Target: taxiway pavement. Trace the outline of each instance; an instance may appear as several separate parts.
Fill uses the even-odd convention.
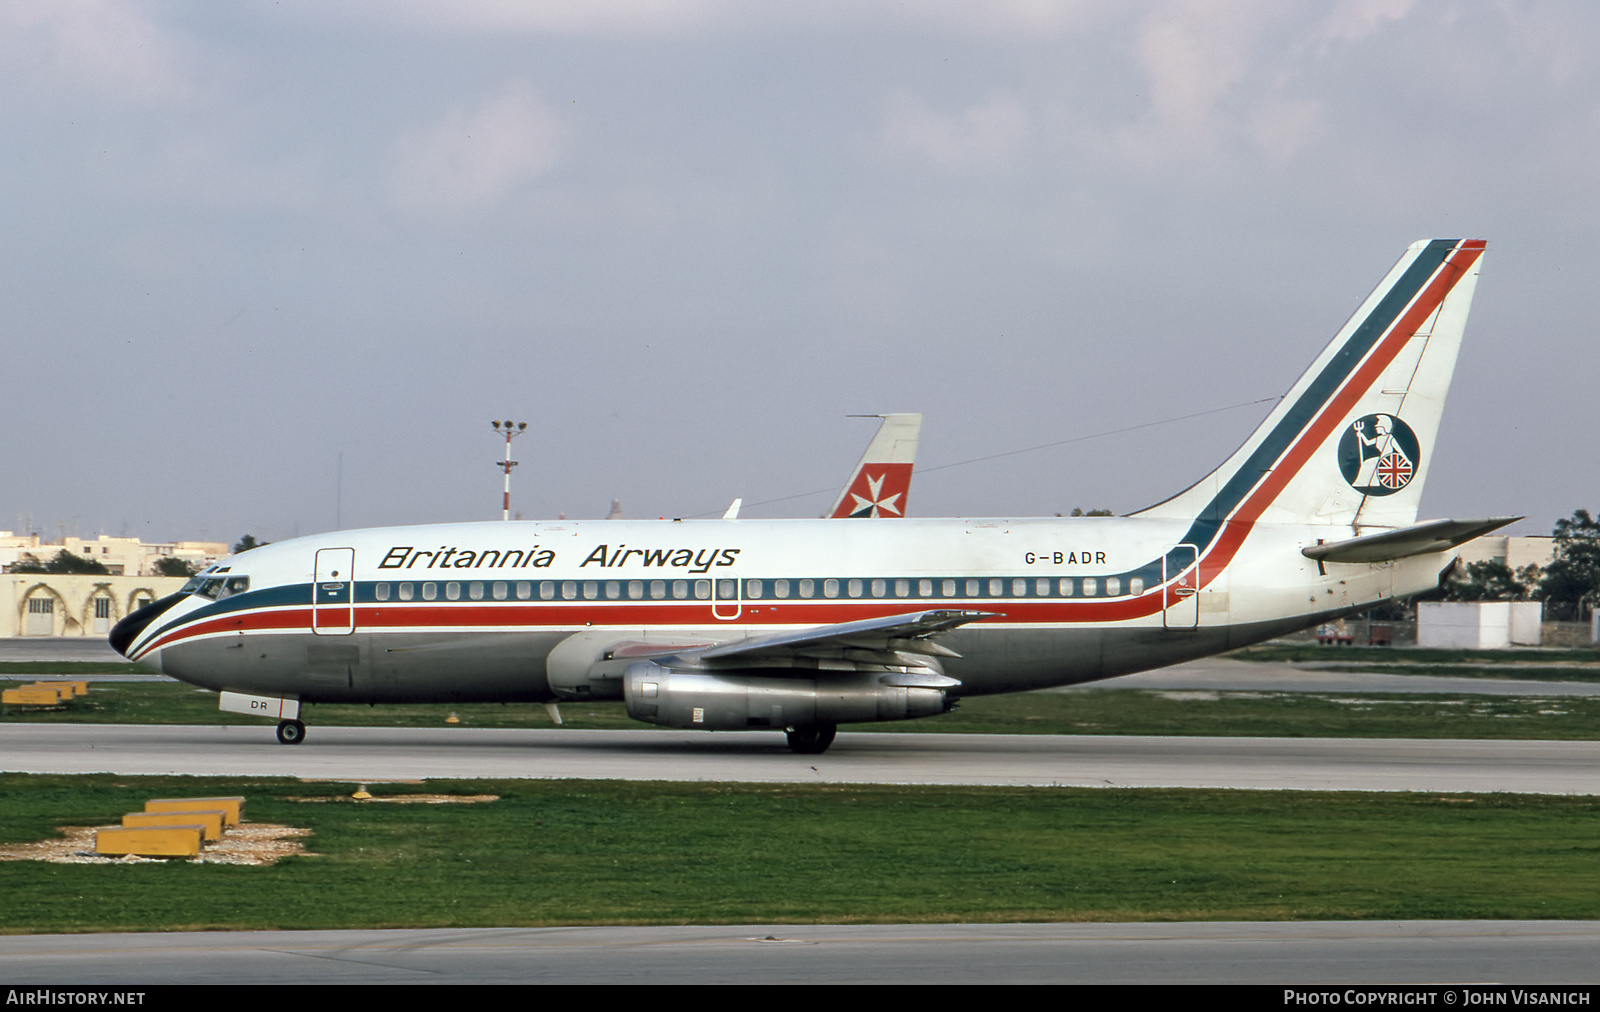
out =
[[[304,745],[278,745],[272,726],[10,724],[0,726],[0,769],[9,772],[277,776],[360,782],[401,779],[566,778],[690,781],[1417,791],[1600,794],[1600,741],[1352,739],[1011,735],[843,732],[824,756],[795,756],[778,732],[715,733],[644,730],[311,727]]]
[[[659,926],[0,936],[0,978],[46,984],[134,986],[140,984],[464,984],[527,983],[646,984],[917,983],[1405,984],[1482,982],[1540,985],[1592,983],[1600,957],[1600,922],[1413,921],[1391,922]],[[1459,990],[1431,1004],[1467,1004]]]

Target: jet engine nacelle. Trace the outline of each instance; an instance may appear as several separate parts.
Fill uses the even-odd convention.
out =
[[[671,648],[705,647],[711,640],[683,637],[650,635],[644,630],[620,638],[616,629],[577,632],[563,639],[549,654],[546,663],[547,681],[560,700],[619,700],[623,698],[622,678],[627,665],[638,662],[641,653],[659,655]]]
[[[933,673],[817,671],[813,677],[774,677],[753,673],[671,669],[650,661],[636,661],[626,668],[622,679],[627,712],[634,719],[671,727],[714,730],[791,727],[905,719],[940,714],[951,707],[946,690],[960,684],[954,679]]]

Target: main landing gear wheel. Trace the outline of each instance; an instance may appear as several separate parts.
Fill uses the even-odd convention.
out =
[[[297,745],[303,742],[305,735],[305,725],[300,720],[285,720],[278,725],[276,734],[279,742],[286,745]]]
[[[804,755],[821,754],[827,750],[834,740],[837,730],[836,725],[828,724],[796,726],[786,731],[788,744],[793,752]]]

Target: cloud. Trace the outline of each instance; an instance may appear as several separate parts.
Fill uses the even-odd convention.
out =
[[[514,33],[518,34],[607,36],[668,33],[689,30],[740,15],[743,5],[720,0],[522,0],[453,0],[447,4],[431,0],[356,0],[331,6],[322,0],[291,0],[274,6],[293,23],[324,22],[401,25],[417,31],[468,35]]]
[[[393,179],[395,193],[404,204],[420,208],[461,209],[490,202],[553,168],[566,150],[567,127],[529,83],[517,79],[474,109],[453,108],[437,125],[401,139]]]
[[[1327,40],[1348,42],[1363,39],[1382,30],[1390,23],[1404,19],[1415,5],[1413,0],[1346,0],[1336,6],[1323,23],[1319,33]]]
[[[65,82],[72,87],[126,100],[147,101],[181,95],[188,92],[173,41],[133,3],[116,0],[51,0],[37,3],[26,0],[0,0],[0,63]]]
[[[919,156],[944,169],[960,171],[1004,167],[1014,161],[1027,141],[1031,127],[1029,115],[1019,102],[1009,96],[994,94],[985,101],[954,115],[946,115],[931,109],[907,92],[898,92],[891,99],[879,134],[888,150]]]

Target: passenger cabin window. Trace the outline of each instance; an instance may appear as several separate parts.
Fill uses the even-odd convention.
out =
[[[374,587],[374,598],[378,601],[386,601],[390,599],[391,588],[389,583],[385,582],[377,582]]]
[[[414,585],[409,582],[404,582],[399,585],[398,592],[399,599],[403,601],[409,601],[413,599],[414,593]]]

